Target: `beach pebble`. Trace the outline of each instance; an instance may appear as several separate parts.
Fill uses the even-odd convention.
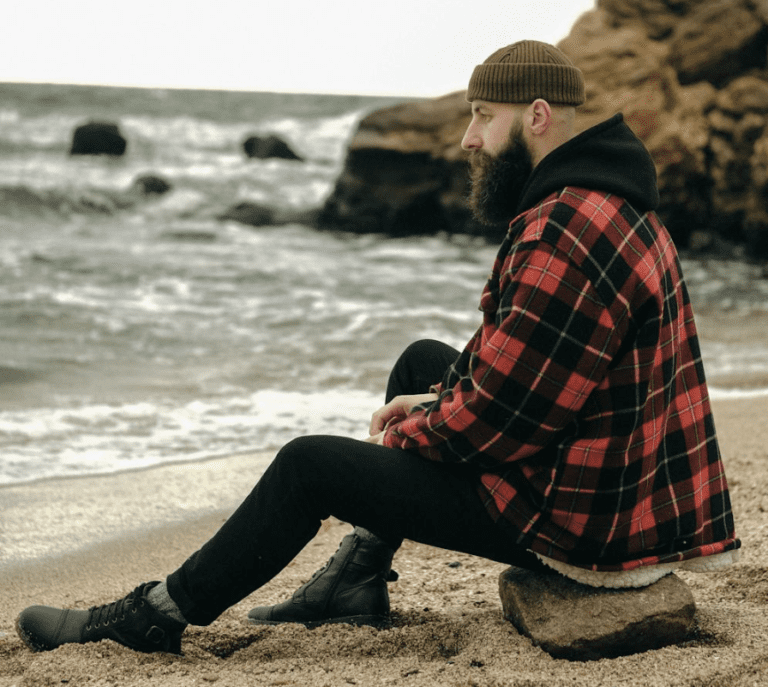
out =
[[[552,656],[574,660],[589,660],[637,653],[684,641],[693,626],[695,603],[690,589],[678,576],[671,574],[646,587],[620,590],[591,587],[574,582],[561,575],[543,575],[517,568],[509,568],[500,574],[499,587],[504,615],[519,631]]]

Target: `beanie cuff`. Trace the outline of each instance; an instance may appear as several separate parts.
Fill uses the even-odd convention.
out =
[[[541,98],[554,105],[580,106],[586,101],[583,74],[577,67],[570,65],[545,63],[533,64],[524,64],[493,62],[476,66],[471,77],[466,97],[467,101],[482,100],[493,102],[527,104]]]

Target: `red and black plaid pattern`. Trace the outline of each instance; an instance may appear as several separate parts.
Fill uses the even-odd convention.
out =
[[[482,325],[435,390],[440,400],[415,411],[386,432],[385,445],[417,451],[430,460],[471,463],[479,468],[479,489],[492,516],[510,520],[519,534],[517,544],[564,562],[597,570],[617,570],[714,554],[738,547],[727,486],[715,433],[692,311],[674,243],[654,213],[641,215],[618,197],[570,186],[514,220],[481,298]]]

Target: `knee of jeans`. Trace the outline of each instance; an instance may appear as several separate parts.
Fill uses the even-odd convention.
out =
[[[423,359],[424,355],[428,356],[434,351],[435,347],[440,347],[445,345],[442,342],[431,339],[422,339],[411,343],[405,348],[400,357],[401,360],[406,360],[414,358],[419,359]]]
[[[320,479],[335,468],[340,456],[350,452],[345,443],[352,441],[341,437],[318,435],[309,435],[296,438],[290,441],[281,448],[274,460],[280,466],[298,474],[298,478]]]
[[[270,466],[270,472],[278,481],[280,488],[303,494],[305,499],[311,492],[311,487],[316,475],[316,454],[311,447],[308,437],[301,437],[291,441],[283,446],[277,453]]]
[[[329,485],[334,483],[334,475],[338,474],[335,463],[328,455],[328,446],[325,442],[333,438],[320,436],[304,436],[292,440],[283,446],[276,456],[270,468],[274,470],[281,488],[292,491],[305,507],[318,510],[319,517],[323,518],[328,517],[325,498]]]
[[[440,381],[444,374],[445,370],[455,359],[458,355],[457,351],[446,344],[430,339],[423,339],[410,344],[402,353],[393,367],[388,383],[386,395],[387,402],[398,395],[407,394],[426,393],[431,385]]]
[[[423,370],[425,361],[430,361],[434,359],[435,351],[444,345],[435,340],[427,339],[422,339],[409,344],[403,351],[397,360],[392,370],[393,377],[397,380],[400,385],[410,383],[413,377]],[[407,389],[403,392],[410,393],[419,393],[427,390],[419,390]],[[392,379],[390,379],[390,387],[392,383]]]
[[[282,447],[277,454],[274,461],[285,466],[303,471],[316,455],[316,449],[313,445],[312,437],[305,436],[293,439]]]

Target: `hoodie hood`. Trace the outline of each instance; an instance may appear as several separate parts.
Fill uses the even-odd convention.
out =
[[[554,150],[537,165],[523,190],[517,214],[524,212],[538,204],[551,194],[569,186],[583,188],[612,194],[623,198],[642,214],[656,209],[659,204],[656,169],[648,151],[640,140],[625,123],[622,114],[618,114],[610,119],[579,134]]]

